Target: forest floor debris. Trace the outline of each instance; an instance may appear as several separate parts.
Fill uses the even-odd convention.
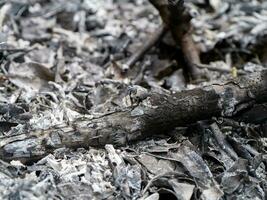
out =
[[[205,82],[188,84],[182,74],[183,62],[179,60],[182,53],[168,33],[139,57],[125,74],[121,74],[120,67],[128,63],[131,56],[140,50],[153,34],[158,33],[162,24],[157,10],[146,0],[129,1],[99,0],[21,0],[21,1],[0,1],[0,55],[1,59],[0,80],[0,148],[6,139],[17,136],[18,141],[24,142],[20,135],[30,130],[45,130],[55,127],[62,130],[64,125],[72,125],[74,121],[86,118],[90,119],[109,114],[139,100],[124,98],[132,92],[134,87],[161,94],[169,94],[179,91],[202,87],[214,83],[223,82],[232,78],[266,70],[267,3],[259,0],[246,1],[220,0],[186,0],[186,6],[192,16],[192,38],[199,50],[201,62],[198,67],[206,69],[211,80]],[[266,103],[254,105],[253,109],[238,116],[213,118],[197,122],[186,127],[177,127],[168,133],[164,132],[122,147],[107,145],[103,148],[88,147],[84,148],[59,148],[33,162],[24,163],[17,160],[6,162],[1,157],[0,164],[0,199],[165,199],[266,199],[267,193],[266,181],[267,141],[267,107]],[[28,140],[26,148],[34,148],[33,140]],[[54,139],[48,142],[54,145],[58,138],[54,135]],[[20,150],[26,153],[28,149]]]

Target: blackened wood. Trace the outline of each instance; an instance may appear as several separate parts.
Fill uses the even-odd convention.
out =
[[[127,71],[135,65],[145,54],[148,51],[166,34],[167,30],[168,29],[164,26],[161,26],[159,30],[153,34],[151,38],[149,38],[147,42],[144,43],[144,46],[143,46],[134,53],[127,61],[123,66],[123,71],[125,72]]]
[[[192,32],[193,28],[190,22],[191,18],[189,11],[185,8],[183,0],[149,0],[154,7],[158,10],[163,21],[170,30],[175,41],[177,45],[181,47],[185,63],[184,70],[188,73],[189,77],[192,81],[198,81],[204,78],[207,78],[207,75],[203,74],[201,70],[197,67],[200,62],[199,53],[193,40],[192,36]]]
[[[48,130],[37,130],[14,136],[4,137],[0,138],[0,158],[4,160],[9,160],[18,159],[22,161],[29,161],[41,158],[59,148],[63,147],[76,148],[83,147],[87,148],[90,146],[102,147],[106,144],[122,145],[126,145],[131,142],[156,134],[165,134],[169,131],[178,126],[185,126],[200,120],[209,119],[214,116],[222,116],[231,117],[237,115],[245,109],[254,104],[267,103],[267,71],[260,72],[229,81],[223,84],[218,84],[172,94],[144,93],[136,91],[130,99],[139,100],[123,110],[111,113],[92,119],[80,119],[73,122],[72,126],[68,125],[64,125],[52,128]]]

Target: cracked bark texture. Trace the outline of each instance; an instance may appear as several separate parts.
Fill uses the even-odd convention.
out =
[[[75,148],[83,147],[87,148],[90,146],[102,147],[106,144],[122,145],[126,145],[131,142],[156,134],[165,134],[169,131],[178,126],[185,126],[196,121],[208,119],[215,116],[233,117],[246,110],[255,104],[267,103],[267,71],[261,72],[231,80],[224,84],[218,84],[172,94],[147,93],[135,91],[131,96],[134,104],[119,111],[115,111],[93,119],[78,119],[70,125],[63,125],[55,127],[48,130],[34,130],[21,134],[2,137],[0,140],[0,158],[4,160],[20,160],[23,162],[39,159],[57,149],[62,147]]]
[[[199,81],[204,78],[207,78],[197,66],[200,62],[199,53],[197,48],[193,40],[192,35],[193,28],[190,22],[192,18],[190,15],[189,11],[185,8],[183,0],[149,0],[154,7],[158,10],[162,20],[170,30],[175,41],[178,46],[180,46],[183,54],[185,64],[184,69],[192,81]]]

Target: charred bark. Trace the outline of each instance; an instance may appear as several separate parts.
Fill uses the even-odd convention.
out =
[[[190,22],[191,21],[191,17],[189,13],[186,9],[184,5],[184,0],[149,0],[159,12],[161,17],[163,21],[170,30],[175,41],[178,46],[180,46],[183,53],[184,61],[185,64],[184,69],[192,81],[198,81],[204,78],[203,74],[197,66],[200,62],[199,53],[193,40],[192,35],[192,26]]]
[[[267,103],[267,71],[263,71],[258,73],[232,80],[224,84],[216,84],[209,86],[186,91],[179,92],[174,94],[168,94],[148,93],[136,91],[130,96],[134,104],[122,110],[111,113],[92,119],[80,119],[73,122],[72,126],[68,125],[63,125],[47,130],[34,130],[23,134],[0,138],[0,158],[4,160],[11,160],[18,159],[22,161],[29,161],[38,159],[52,152],[56,149],[64,147],[74,148],[94,146],[100,147],[106,144],[125,145],[133,141],[141,139],[154,134],[164,134],[178,126],[184,126],[200,120],[209,119],[214,116],[219,116],[232,117],[247,109],[255,104]]]

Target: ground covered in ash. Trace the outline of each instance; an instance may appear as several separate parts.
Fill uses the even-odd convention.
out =
[[[192,22],[194,29],[193,38],[200,50],[203,67],[210,76],[210,80],[196,84],[187,84],[183,76],[182,66],[175,57],[180,50],[168,34],[154,45],[127,73],[122,73],[123,64],[145,44],[159,29],[161,21],[157,11],[147,0],[20,0],[4,1],[0,2],[0,56],[1,60],[0,79],[0,148],[4,145],[1,138],[17,136],[24,132],[36,130],[59,129],[62,124],[69,124],[84,117],[93,118],[126,106],[122,99],[127,96],[129,87],[136,85],[144,87],[151,91],[163,92],[175,92],[223,81],[229,78],[262,70],[267,66],[266,44],[267,28],[267,2],[259,0],[187,0],[186,5],[193,17]],[[122,147],[107,145],[102,148],[60,148],[52,152],[48,152],[46,156],[30,162],[15,160],[7,161],[2,156],[0,160],[0,199],[142,199],[146,200],[169,199],[179,199],[183,200],[198,199],[214,200],[219,199],[267,199],[266,167],[267,162],[267,111],[259,116],[256,112],[254,122],[228,118],[216,118],[199,122],[188,127],[178,127],[170,133],[165,133]],[[29,144],[24,148],[35,148]]]

